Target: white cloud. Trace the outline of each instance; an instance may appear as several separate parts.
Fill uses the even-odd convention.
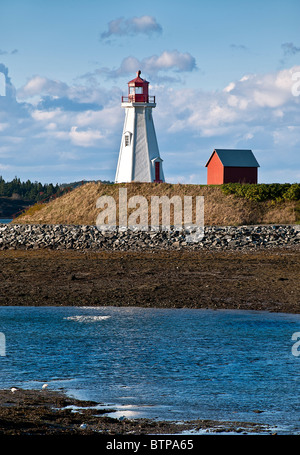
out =
[[[237,81],[233,81],[220,91],[205,91],[186,88],[175,89],[161,84],[152,88],[152,93],[156,95],[157,107],[153,113],[154,121],[167,180],[180,179],[187,182],[193,173],[193,182],[197,183],[196,168],[205,180],[205,163],[213,147],[236,148],[251,148],[258,153],[258,159],[261,165],[260,176],[278,181],[276,169],[284,169],[286,165],[283,156],[288,156],[289,167],[299,168],[300,130],[300,97],[293,96],[291,90],[293,83],[292,75],[300,70],[299,66],[268,74],[248,74]],[[22,88],[26,101],[21,103],[11,98],[0,98],[1,166],[7,166],[6,172],[23,178],[24,172],[42,172],[46,181],[54,181],[61,175],[70,175],[69,179],[84,178],[94,178],[113,179],[121,137],[125,111],[120,106],[121,89],[105,90],[102,86],[88,85],[68,86],[62,82],[35,76]],[[157,58],[153,57],[154,71],[159,71],[163,68],[189,68],[178,52],[162,54]],[[60,100],[59,107],[45,101],[44,94],[50,97],[47,101]],[[287,168],[286,181],[295,178]],[[37,105],[32,103],[32,95],[40,100]],[[179,157],[185,155],[184,170]],[[27,178],[41,179],[40,175],[31,176]]]
[[[160,24],[156,20],[153,16],[146,15],[139,17],[133,17],[128,19],[124,19],[123,17],[113,20],[108,23],[108,30],[101,34],[101,39],[106,39],[112,36],[126,36],[124,35],[133,36],[139,34],[143,34],[150,35],[154,33],[162,33],[162,28]]]
[[[91,129],[78,131],[78,127],[76,126],[72,126],[69,134],[72,142],[75,146],[76,145],[84,147],[89,147],[93,146],[97,144],[99,140],[103,138],[103,136],[99,130],[93,130]]]
[[[4,131],[5,129],[9,127],[9,123],[5,122],[4,123],[0,123],[0,132]]]
[[[34,96],[39,95],[45,94],[55,96],[61,96],[67,92],[68,88],[67,84],[63,83],[64,82],[52,80],[45,77],[38,76],[34,76],[21,88],[18,91],[18,99],[27,99]]]
[[[196,67],[196,63],[195,59],[192,55],[187,52],[185,53],[180,53],[177,49],[172,51],[165,51],[159,56],[153,56],[143,60],[142,63],[145,67],[145,69],[148,73],[166,70],[173,69],[177,71],[193,71]]]
[[[291,89],[293,81],[292,74],[300,68],[295,66],[289,70],[279,71],[273,74],[247,75],[239,81],[235,81],[229,84],[230,89],[217,92],[206,92],[191,89],[171,90],[161,87],[156,87],[156,96],[158,108],[153,117],[157,122],[157,129],[158,137],[168,137],[167,148],[173,148],[174,155],[181,154],[185,150],[186,172],[191,172],[201,155],[199,167],[199,176],[202,171],[202,183],[205,176],[201,162],[204,163],[213,148],[251,148],[257,155],[258,159],[262,166],[260,170],[260,181],[283,181],[294,181],[294,176],[288,169],[284,177],[277,174],[277,170],[287,167],[287,162],[292,163],[295,168],[300,168],[300,130],[298,126],[300,122],[300,99],[292,95]],[[174,173],[174,159],[166,154],[164,162],[166,170],[170,165]],[[193,150],[191,159],[186,153]],[[282,159],[288,155],[288,160]]]
[[[104,74],[110,78],[118,78],[127,75],[131,75],[135,73],[139,70],[151,76],[152,81],[155,82],[159,73],[168,71],[172,71],[176,73],[186,72],[190,72],[197,69],[196,60],[190,53],[186,52],[182,53],[177,50],[169,51],[165,50],[159,55],[153,55],[140,60],[133,56],[129,56],[123,59],[119,68],[115,69],[104,68],[96,70],[94,73],[100,75]]]
[[[293,85],[292,74],[300,70],[300,66],[296,66],[290,69],[285,69],[278,72],[260,75],[247,75],[240,79],[230,91],[231,94],[243,99],[247,99],[249,104],[257,105],[263,107],[275,108],[283,105],[287,102],[292,99],[292,87]]]
[[[47,121],[51,120],[56,117],[59,110],[55,111],[47,111],[35,110],[32,112],[32,116],[35,120],[40,121]]]
[[[235,83],[233,82],[232,82],[227,85],[229,86],[226,86],[223,90],[223,91],[228,92],[232,91],[235,87]]]

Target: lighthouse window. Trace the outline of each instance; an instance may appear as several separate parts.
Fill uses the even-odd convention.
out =
[[[135,94],[143,94],[143,87],[135,87]]]
[[[131,94],[135,94],[135,87],[129,87],[129,93]]]
[[[125,147],[129,146],[130,144],[130,137],[127,133],[127,135],[125,135]]]

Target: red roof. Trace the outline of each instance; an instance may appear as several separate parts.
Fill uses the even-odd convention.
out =
[[[137,71],[137,77],[134,79],[128,82],[128,84],[134,83],[134,84],[138,83],[139,84],[143,84],[148,83],[148,82],[140,77],[141,71],[139,71],[141,70]]]

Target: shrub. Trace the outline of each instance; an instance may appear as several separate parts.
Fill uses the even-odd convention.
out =
[[[286,183],[284,184],[275,183],[269,184],[251,184],[231,183],[221,185],[222,192],[225,194],[232,194],[239,197],[243,197],[247,199],[260,202],[269,200],[271,201],[294,200],[300,200],[300,184],[297,183],[293,184]]]
[[[285,192],[283,195],[283,198],[289,200],[296,200],[296,201],[300,200],[300,184],[292,184]]]

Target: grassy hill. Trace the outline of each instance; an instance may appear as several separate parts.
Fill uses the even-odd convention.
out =
[[[113,196],[118,206],[119,188],[127,188],[128,199],[134,195],[140,195],[146,197],[150,208],[151,196],[180,196],[183,201],[183,196],[204,196],[204,205],[205,225],[230,225],[273,224],[296,224],[300,222],[300,202],[298,197],[290,198],[279,197],[266,194],[262,197],[251,197],[252,192],[243,194],[236,191],[239,187],[196,185],[183,184],[151,183],[107,184],[102,183],[90,182],[76,188],[72,191],[46,204],[37,204],[33,206],[23,214],[14,220],[15,223],[40,224],[70,224],[95,225],[100,209],[96,208],[96,201],[102,195]],[[262,194],[262,186],[256,185],[249,188],[256,194]],[[288,188],[289,194],[295,189]]]

